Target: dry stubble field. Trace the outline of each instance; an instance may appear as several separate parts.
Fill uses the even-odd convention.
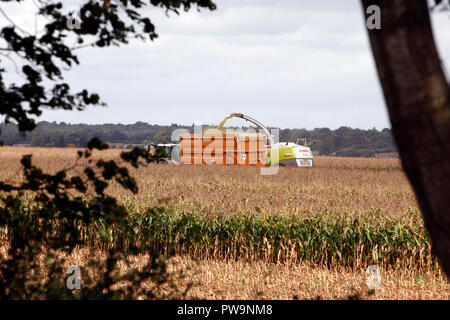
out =
[[[260,176],[258,168],[215,166],[177,166],[151,165],[133,172],[141,188],[138,196],[122,192],[118,186],[112,186],[110,192],[115,195],[134,212],[144,212],[148,207],[163,206],[185,214],[198,214],[223,219],[239,215],[300,217],[304,218],[319,217],[325,220],[336,221],[348,220],[376,225],[391,221],[399,222],[406,226],[419,227],[423,225],[414,195],[397,159],[366,159],[317,157],[314,168],[281,168],[275,176]],[[339,265],[328,267],[304,261],[293,263],[288,261],[274,262],[261,260],[208,258],[200,259],[188,254],[181,254],[171,259],[170,270],[183,271],[196,285],[187,293],[190,298],[254,299],[258,298],[281,299],[313,299],[319,297],[325,299],[338,299],[356,295],[362,298],[377,299],[449,299],[449,284],[438,268],[398,268],[382,270],[382,286],[369,296],[365,287],[365,265],[350,268]],[[2,147],[0,151],[0,176],[3,181],[19,181],[22,177],[19,161],[23,154],[33,154],[33,161],[46,170],[53,172],[73,163],[76,157],[76,149]],[[102,157],[117,159],[121,150],[102,151]],[[87,254],[83,249],[78,249],[71,258],[80,260]],[[187,285],[185,279],[179,279],[179,286]]]

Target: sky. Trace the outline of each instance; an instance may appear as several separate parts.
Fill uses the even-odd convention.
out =
[[[227,115],[233,112],[242,112],[271,127],[311,129],[321,127],[338,128],[342,126],[366,129],[375,127],[380,130],[390,125],[369,44],[359,0],[320,0],[316,1],[294,0],[216,0],[217,10],[183,12],[178,16],[172,13],[167,16],[161,8],[151,8],[145,12],[156,26],[159,37],[153,41],[141,42],[135,41],[126,46],[105,49],[85,48],[77,51],[81,64],[64,74],[74,90],[86,88],[99,94],[109,107],[90,107],[84,111],[45,111],[39,120],[73,123],[133,123],[141,121],[153,124],[179,124],[190,125],[195,122],[217,124]],[[436,39],[444,65],[450,66],[450,41],[450,13],[436,13],[432,16]],[[34,28],[33,4],[17,9],[6,5],[4,11],[24,28]],[[242,119],[229,121],[230,125],[245,124]]]

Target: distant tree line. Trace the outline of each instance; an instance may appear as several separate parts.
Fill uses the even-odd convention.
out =
[[[367,130],[357,129],[353,129],[349,127],[341,127],[335,130],[327,128],[317,128],[313,130],[299,129],[286,129],[280,130],[280,141],[290,141],[295,142],[299,138],[305,138],[308,146],[313,150],[319,151],[319,155],[330,155],[346,157],[372,157],[376,153],[386,153],[397,152],[397,148],[390,129],[386,128],[379,131],[375,128]]]
[[[93,125],[83,124],[73,124],[50,122],[38,122],[36,130],[26,134],[19,132],[17,126],[12,124],[0,124],[1,133],[0,138],[5,145],[24,144],[29,144],[33,146],[50,147],[65,147],[70,144],[79,147],[84,147],[91,138],[96,137],[104,141],[111,143],[137,144],[160,143],[164,141],[170,142],[172,130],[184,128],[192,132],[194,126],[183,126],[175,124],[167,125],[153,125],[139,121],[134,124],[97,124]],[[280,141],[287,141],[296,142],[298,138],[306,139],[306,143],[312,150],[317,151],[322,155],[329,155],[355,157],[369,157],[377,153],[397,152],[397,149],[390,130],[386,128],[380,131],[374,128],[369,130],[355,129],[347,127],[341,127],[335,130],[327,128],[317,128],[313,130],[299,129],[280,129]]]

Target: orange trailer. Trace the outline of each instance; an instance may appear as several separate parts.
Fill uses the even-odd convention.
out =
[[[266,152],[264,136],[258,133],[227,133],[217,132],[219,133],[189,134],[185,134],[180,137],[180,155],[182,164],[219,164],[230,165],[253,166],[264,166],[266,162]]]

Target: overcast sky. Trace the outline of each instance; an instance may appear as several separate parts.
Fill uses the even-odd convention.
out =
[[[218,124],[229,112],[243,112],[270,126],[285,128],[306,128],[351,126],[355,128],[390,127],[368,42],[359,0],[320,0],[316,1],[292,0],[216,0],[217,10],[184,13],[167,17],[162,9],[151,9],[147,13],[156,26],[159,38],[152,42],[136,42],[120,48],[99,49],[87,48],[78,51],[81,64],[67,74],[67,80],[71,82],[74,89],[86,88],[101,95],[108,108],[92,107],[82,112],[46,111],[40,120],[76,123],[131,123],[142,121],[154,124],[191,124],[195,121]],[[448,13],[433,14],[436,36],[443,61],[450,66],[450,42],[443,39],[450,39],[450,17]],[[33,25],[33,15],[24,10],[10,9],[11,16],[25,25]],[[241,120],[233,120],[230,124],[243,124]]]

